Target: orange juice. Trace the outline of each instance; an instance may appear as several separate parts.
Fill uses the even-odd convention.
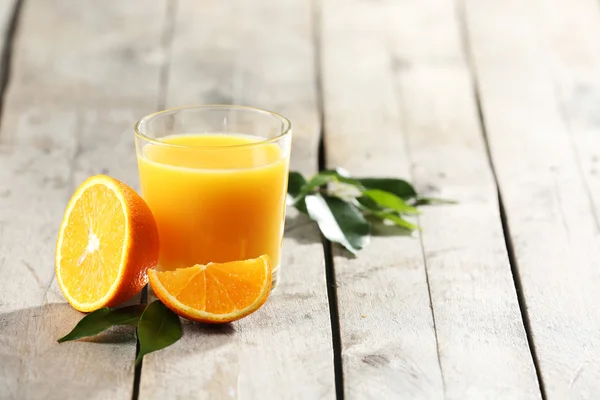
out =
[[[285,199],[287,188],[287,175],[289,158],[276,143],[262,142],[262,138],[246,135],[220,134],[167,135],[159,140],[166,145],[146,143],[138,154],[138,161],[142,193],[156,220],[159,232],[160,250],[159,268],[168,270],[213,262],[224,262],[254,258],[266,253],[272,259],[274,274],[279,265],[285,214]]]

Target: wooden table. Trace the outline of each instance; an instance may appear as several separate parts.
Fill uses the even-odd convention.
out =
[[[0,399],[19,399],[584,399],[600,399],[600,51],[600,7],[597,0],[220,0],[24,0],[0,0],[0,17],[4,49],[0,66],[1,125],[0,138]],[[286,223],[282,283],[264,308],[247,319],[216,329],[185,323],[183,339],[174,346],[147,356],[139,369],[134,368],[135,338],[131,329],[114,330],[93,340],[57,344],[56,339],[68,332],[82,316],[66,304],[54,279],[53,258],[55,239],[65,205],[77,185],[90,174],[105,173],[138,187],[132,125],[140,117],[161,108],[198,103],[248,104],[277,111],[290,118],[294,126],[292,168],[308,174],[327,167],[343,167],[356,174],[410,178],[423,193],[458,200],[458,204],[426,208],[418,221],[424,227],[421,236],[377,236],[355,259],[322,241],[314,223],[290,210]]]

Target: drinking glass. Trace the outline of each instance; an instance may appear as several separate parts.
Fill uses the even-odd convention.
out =
[[[203,105],[164,110],[144,117],[135,125],[135,139],[142,195],[154,215],[158,228],[160,243],[159,269],[170,270],[214,262],[220,263],[255,258],[267,253],[272,262],[273,284],[278,282],[285,215],[285,207],[291,143],[291,124],[289,120],[273,112],[250,107],[223,105]]]

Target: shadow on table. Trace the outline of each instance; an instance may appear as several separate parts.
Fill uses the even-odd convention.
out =
[[[418,238],[418,235],[414,232],[407,229],[403,228],[393,225],[388,225],[383,223],[379,221],[371,221],[371,232],[372,236],[379,237],[383,237],[400,236]]]
[[[114,328],[94,337],[58,344],[57,339],[65,335],[77,324],[84,314],[78,312],[65,303],[52,303],[46,305],[18,310],[0,314],[0,351],[2,358],[0,365],[0,385],[3,389],[0,397],[13,398],[35,398],[45,393],[54,398],[76,398],[83,393],[90,393],[91,398],[109,398],[114,395],[114,388],[106,387],[106,382],[121,382],[129,384],[134,370],[135,341],[134,328],[126,326]],[[101,380],[95,373],[103,370]],[[90,374],[83,373],[88,367]]]
[[[298,212],[286,216],[285,224],[284,237],[290,239],[300,244],[313,244],[322,243],[321,235],[316,222],[312,221],[307,215]],[[407,237],[418,238],[418,233],[393,225],[389,225],[377,220],[370,220],[371,226],[371,235],[375,237]],[[357,257],[337,244],[333,243],[335,256],[343,257],[349,259]]]
[[[233,323],[221,324],[205,324],[188,321],[182,319],[182,323],[184,326],[185,332],[186,334],[201,335],[228,336],[233,336],[236,332]]]
[[[57,340],[68,333],[86,314],[78,312],[66,303],[53,303],[0,314],[0,335],[3,343],[24,342],[23,336],[31,336],[35,343],[47,345],[56,343],[59,347]],[[108,330],[93,337],[79,339],[78,342],[110,343],[114,344],[125,343],[135,343],[135,328],[128,326],[120,326]]]
[[[293,215],[286,215],[284,234],[284,238],[292,240],[300,244],[312,244],[321,243],[321,237],[317,225],[307,215],[300,213],[293,213]]]

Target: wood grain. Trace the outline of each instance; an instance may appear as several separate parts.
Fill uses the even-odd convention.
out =
[[[544,9],[543,14],[548,33],[545,37],[547,48],[552,50],[547,53],[553,81],[556,86],[556,95],[566,128],[569,130],[579,166],[584,178],[587,192],[593,204],[593,215],[598,224],[600,213],[600,180],[598,168],[600,161],[600,142],[599,138],[600,122],[597,112],[600,102],[600,78],[596,75],[600,66],[600,38],[596,37],[600,32],[600,19],[598,2],[583,0],[570,3],[566,6],[561,1],[553,1],[554,11]]]
[[[3,399],[53,399],[76,398],[101,399],[131,399],[134,370],[135,338],[131,329],[116,330],[92,340],[103,344],[88,343],[84,341],[59,344],[55,340],[67,333],[82,316],[66,304],[54,280],[54,248],[57,232],[66,203],[76,186],[88,175],[105,172],[130,184],[137,181],[132,126],[137,118],[155,109],[161,65],[161,47],[162,25],[166,6],[163,0],[146,1],[143,8],[133,3],[116,0],[106,1],[98,8],[95,1],[29,0],[24,3],[14,47],[10,82],[6,96],[0,138],[0,275],[3,281],[0,296],[0,385]],[[9,2],[2,2],[1,10]]]
[[[354,259],[337,250],[334,261],[342,340],[342,354],[344,378],[344,391],[348,399],[379,398],[443,398],[443,386],[436,346],[436,340],[421,247],[418,238],[397,236],[372,237],[371,243]],[[325,0],[321,11],[322,17],[321,34],[325,121],[326,156],[328,167],[345,167],[353,174],[381,176],[385,175],[408,177],[409,165],[405,156],[405,140],[399,132],[399,111],[394,92],[394,78],[391,73],[389,48],[384,40],[385,32],[381,26],[386,11],[381,4],[354,1],[348,2]],[[342,6],[345,12],[338,12]]]
[[[419,220],[423,230],[421,237],[374,237],[371,246],[351,261],[338,251],[335,262],[342,330],[345,388],[348,398],[434,398],[461,399],[501,398],[541,398],[520,312],[503,235],[495,186],[478,120],[469,73],[461,46],[457,16],[452,2],[433,0],[421,2],[343,2],[326,0],[323,12],[323,57],[327,160],[330,167],[342,166],[357,174],[411,178],[423,194],[457,200],[458,204],[424,208]],[[427,306],[431,300],[435,325]],[[345,13],[336,12],[343,6]]]
[[[600,391],[600,364],[596,356],[600,348],[600,310],[597,306],[600,301],[600,234],[598,220],[598,179],[594,173],[599,153],[598,140],[599,131],[594,110],[598,104],[600,81],[597,73],[600,62],[599,11],[597,1],[525,1],[465,1],[466,19],[493,161],[497,172],[507,217],[543,384],[547,399],[593,399]]]
[[[318,232],[306,217],[288,212],[283,250],[281,281],[265,306],[249,317],[233,324],[213,328],[195,324],[185,324],[183,339],[168,349],[145,357],[141,374],[140,398],[149,399],[179,398],[199,399],[252,398],[279,399],[310,399],[333,398],[335,394],[330,324],[325,281],[323,251]],[[316,172],[319,126],[311,29],[312,19],[310,3],[302,0],[272,0],[260,2],[234,1],[216,2],[187,0],[178,2],[166,90],[166,106],[214,103],[229,103],[250,105],[276,111],[292,119],[294,133],[292,155],[292,168],[307,173]]]

